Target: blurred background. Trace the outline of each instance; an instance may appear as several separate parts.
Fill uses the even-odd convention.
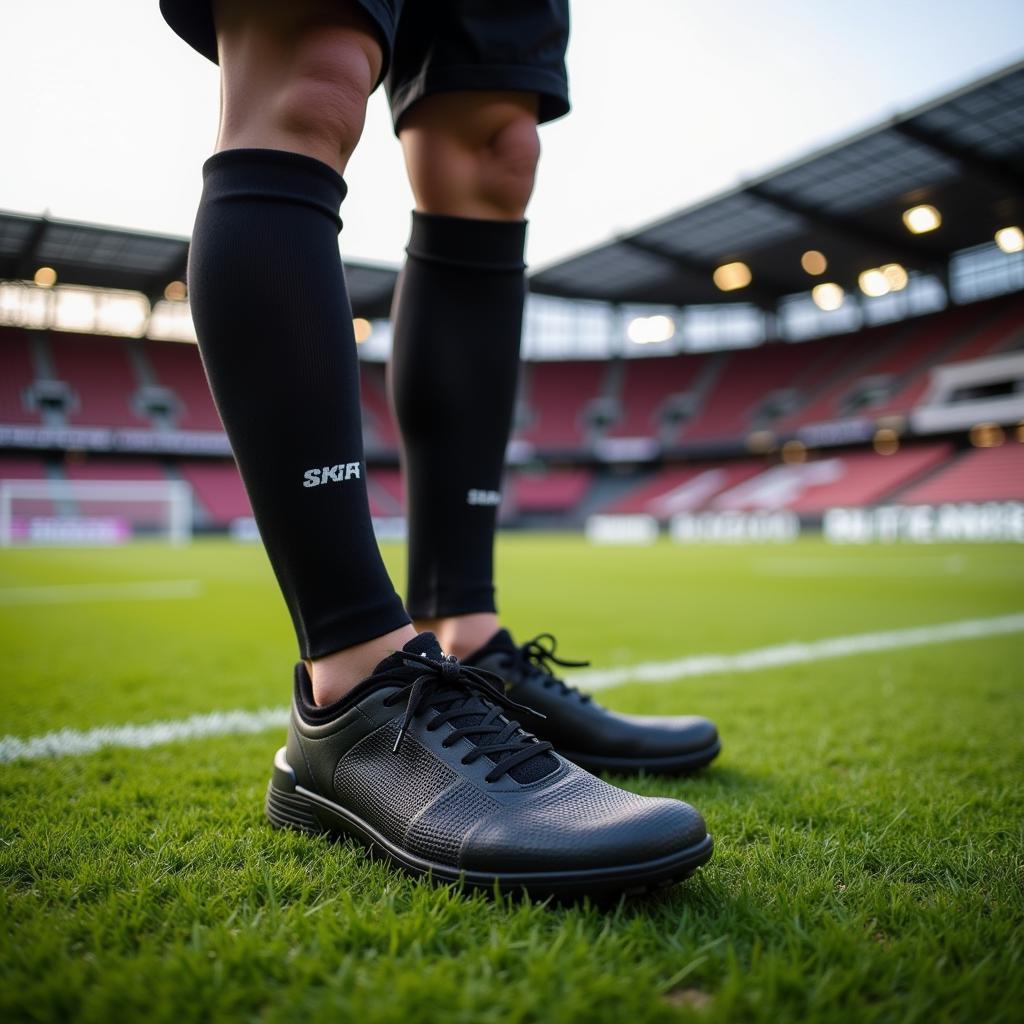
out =
[[[762,539],[785,541],[821,527],[832,540],[1024,539],[1024,171],[1024,10],[1017,3],[813,5],[795,2],[727,14],[718,4],[648,2],[622,13],[609,3],[578,5],[568,62],[576,110],[543,131],[545,154],[531,217],[531,270],[520,396],[502,519],[507,527],[584,530],[595,540],[641,543],[666,532],[680,541]],[[0,184],[0,543],[93,543],[214,532],[255,539],[251,513],[201,371],[185,288],[189,227],[217,120],[217,70],[170,34],[153,4],[23,5],[9,12],[0,66],[23,101],[8,111],[5,134],[13,141]],[[359,344],[372,507],[381,536],[401,538],[404,527],[397,441],[383,382],[391,338],[387,316],[412,202],[381,93],[372,98],[365,139],[351,166],[342,240]],[[49,39],[44,49],[17,46],[26,33]]]

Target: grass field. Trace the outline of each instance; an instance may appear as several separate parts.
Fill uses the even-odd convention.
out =
[[[691,780],[625,779],[628,789],[687,798],[704,812],[718,845],[709,867],[665,895],[606,908],[497,901],[405,879],[346,845],[271,831],[262,818],[261,799],[280,730],[0,765],[0,1020],[329,1020],[434,1022],[831,1021],[1020,1021],[1024,990],[1024,632],[738,672],[699,675],[659,685],[623,685],[601,695],[614,708],[651,713],[700,712],[719,721],[725,752],[711,769]],[[790,547],[594,549],[573,538],[509,536],[502,540],[499,557],[505,618],[523,638],[550,628],[564,652],[606,667],[1024,612],[1024,546],[832,549],[813,539]],[[257,548],[201,541],[185,548],[0,552],[1,733],[23,738],[56,730],[178,719],[200,712],[280,706],[287,701],[294,642],[263,556]],[[185,580],[176,590],[119,589],[124,584]],[[401,549],[388,547],[388,563],[401,579]]]

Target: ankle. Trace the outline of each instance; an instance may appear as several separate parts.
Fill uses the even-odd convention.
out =
[[[487,643],[500,628],[497,613],[470,613],[469,614],[417,621],[417,629],[434,632],[443,650],[462,660],[473,654]]]
[[[391,653],[402,648],[417,634],[412,625],[407,625],[374,639],[311,661],[306,661],[312,684],[314,701],[319,707],[331,704],[346,695],[360,682],[372,673],[377,664]]]

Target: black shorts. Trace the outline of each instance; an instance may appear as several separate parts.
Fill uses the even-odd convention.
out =
[[[570,108],[564,59],[569,33],[568,0],[356,0],[378,26],[383,52],[382,80],[386,87],[396,132],[402,115],[421,97],[442,91],[511,90],[537,93],[540,123],[565,115]],[[160,0],[160,10],[171,28],[192,47],[215,63],[219,60],[210,0]]]

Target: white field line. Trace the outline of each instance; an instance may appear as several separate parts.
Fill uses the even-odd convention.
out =
[[[140,581],[0,588],[0,605],[18,605],[84,603],[115,601],[185,599],[197,597],[201,593],[202,585],[198,579],[181,579],[157,581]]]
[[[224,711],[190,716],[186,719],[153,722],[142,725],[103,726],[87,730],[64,729],[23,739],[12,736],[0,737],[0,763],[24,759],[33,760],[86,754],[110,747],[144,749],[154,746],[209,737],[262,732],[271,728],[281,728],[287,724],[289,711],[284,708],[266,708],[255,711]]]
[[[929,626],[829,638],[803,643],[797,642],[759,648],[732,654],[699,655],[670,661],[587,671],[572,675],[572,682],[589,691],[604,689],[629,682],[660,683],[691,677],[750,672],[762,669],[981,637],[1024,632],[1024,612],[992,618],[965,620]]]
[[[914,628],[830,638],[804,643],[791,643],[730,654],[699,655],[670,661],[574,673],[571,681],[589,692],[630,682],[663,683],[684,678],[749,672],[770,668],[955,641],[1024,632],[1024,612],[1000,617],[967,620]],[[287,723],[288,711],[283,708],[266,708],[255,711],[232,711],[195,715],[185,719],[137,725],[105,726],[83,731],[66,729],[27,738],[0,736],[0,763],[26,759],[43,759],[92,753],[106,747],[142,749],[162,744],[228,735],[257,733],[272,728],[281,728]]]

